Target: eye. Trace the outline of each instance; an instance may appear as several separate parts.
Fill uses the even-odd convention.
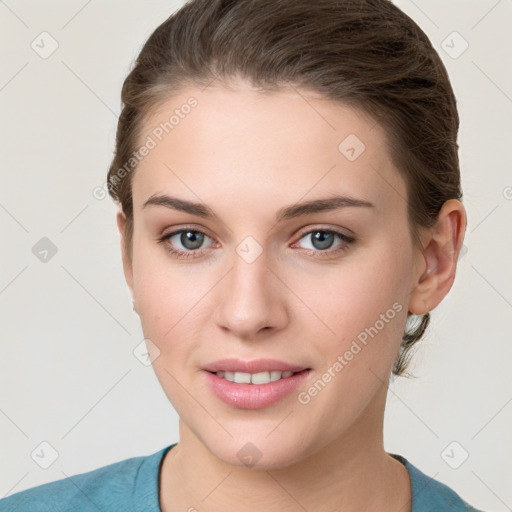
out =
[[[178,257],[184,258],[191,257],[195,257],[201,254],[203,249],[209,246],[213,245],[213,240],[207,235],[199,230],[191,229],[181,229],[164,235],[158,240],[165,245],[166,250]]]
[[[342,233],[331,230],[318,229],[307,232],[303,235],[297,243],[298,244],[303,241],[301,245],[304,249],[317,252],[331,252],[345,249],[348,244],[354,242],[354,238],[348,236]]]

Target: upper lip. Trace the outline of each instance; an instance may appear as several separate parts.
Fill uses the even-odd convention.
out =
[[[259,359],[247,361],[234,358],[227,358],[225,359],[217,360],[203,367],[204,370],[215,373],[221,371],[252,373],[256,373],[268,371],[291,371],[295,373],[309,368],[305,366],[292,364],[274,359]]]

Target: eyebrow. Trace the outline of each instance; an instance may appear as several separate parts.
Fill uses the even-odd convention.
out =
[[[335,195],[330,197],[298,203],[281,209],[276,213],[276,221],[278,222],[314,213],[335,210],[348,207],[362,207],[373,208],[374,204],[367,201],[345,196]],[[161,206],[205,218],[214,218],[216,216],[212,209],[202,203],[198,203],[172,197],[168,195],[153,195],[144,203],[143,208],[150,206]]]

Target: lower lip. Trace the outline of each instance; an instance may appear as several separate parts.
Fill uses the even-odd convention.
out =
[[[208,384],[213,393],[223,402],[233,407],[243,409],[257,409],[267,407],[276,403],[294,391],[298,386],[304,382],[311,370],[304,370],[289,377],[265,384],[241,384],[232,382],[220,377],[213,373],[205,371]]]

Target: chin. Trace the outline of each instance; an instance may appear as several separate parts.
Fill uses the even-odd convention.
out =
[[[228,465],[255,470],[274,470],[286,468],[306,457],[305,450],[306,444],[303,438],[292,436],[288,433],[282,436],[277,435],[272,439],[273,434],[268,435],[260,431],[252,435],[247,433],[231,438],[226,438],[209,443],[208,440],[203,441],[206,447],[213,455]]]

